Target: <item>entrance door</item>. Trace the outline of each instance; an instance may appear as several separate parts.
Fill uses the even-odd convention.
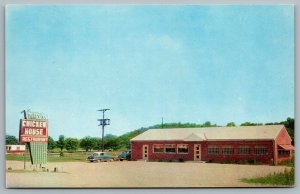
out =
[[[196,161],[200,161],[201,159],[201,144],[194,144],[194,160]]]
[[[143,153],[142,151],[143,157],[142,156],[143,160],[148,160],[148,145],[143,145]]]

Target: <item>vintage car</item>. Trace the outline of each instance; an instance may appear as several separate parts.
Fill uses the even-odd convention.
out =
[[[131,150],[127,150],[129,151],[125,151],[121,152],[119,156],[118,155],[118,159],[121,161],[126,160],[131,160]]]
[[[91,162],[96,162],[101,161],[99,162],[106,161],[113,161],[115,160],[115,156],[113,156],[105,152],[94,152],[92,155],[88,156],[86,160],[90,161]]]

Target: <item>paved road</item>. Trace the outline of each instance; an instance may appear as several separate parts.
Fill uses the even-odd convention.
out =
[[[16,172],[14,171],[23,169],[23,163],[16,161],[6,161],[6,168],[11,167],[13,171],[7,171],[6,176],[6,185],[10,188],[32,188],[36,187],[51,188],[65,188],[76,187],[80,188],[85,187],[89,188],[122,187],[252,187],[258,185],[251,185],[238,181],[242,178],[264,176],[276,172],[282,172],[287,167],[279,166],[255,165],[214,164],[210,163],[194,163],[190,162],[180,163],[132,161],[91,163],[85,162],[50,163],[45,166],[50,172],[33,171],[32,168],[26,172]],[[57,168],[58,172],[54,173],[54,168]],[[27,162],[27,169],[31,166]]]

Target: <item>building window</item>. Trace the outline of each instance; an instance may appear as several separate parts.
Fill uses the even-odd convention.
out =
[[[233,147],[231,146],[223,146],[222,149],[222,155],[232,155],[234,151]]]
[[[177,152],[180,153],[188,153],[188,145],[186,144],[178,144],[177,147]]]
[[[176,148],[175,144],[166,144],[165,147],[165,152],[168,153],[176,153]]]
[[[278,154],[281,156],[289,156],[290,155],[290,151],[288,150],[278,150]]]
[[[164,151],[164,149],[163,144],[154,144],[153,147],[153,152],[156,153],[163,153]]]
[[[208,154],[218,154],[219,152],[219,150],[217,146],[215,146],[211,145],[213,146],[208,146]]]
[[[250,154],[250,147],[248,146],[238,146],[238,154],[241,155],[246,155]]]
[[[267,147],[263,146],[255,146],[254,150],[254,154],[257,155],[264,155],[268,154],[268,150]]]

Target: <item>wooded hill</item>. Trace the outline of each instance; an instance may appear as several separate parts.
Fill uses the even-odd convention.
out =
[[[131,139],[140,134],[148,130],[148,129],[167,128],[189,128],[208,127],[216,127],[221,125],[213,124],[212,123],[208,121],[202,124],[190,123],[179,123],[181,122],[176,123],[172,123],[158,124],[145,128],[141,128],[127,133],[118,137],[122,140],[123,145],[127,147],[128,148],[130,148],[130,139]],[[266,124],[260,123],[245,122],[240,125],[241,126],[249,126],[268,125],[277,125],[282,124],[286,127],[288,132],[292,139],[292,144],[294,144],[294,119],[288,117],[286,121],[269,123],[264,123]],[[233,122],[229,122],[226,126],[230,127],[231,126],[238,126]]]
[[[138,129],[132,131],[119,136],[108,134],[104,137],[104,149],[123,150],[130,149],[130,140],[136,136],[150,129],[161,128],[187,128],[210,127],[215,127],[220,125],[210,123],[209,121],[202,124],[190,123],[183,123],[177,122],[179,123],[171,123],[157,124],[152,126],[146,127],[142,127]],[[98,150],[101,146],[101,138],[87,136],[81,139],[69,137],[65,137],[64,135],[60,135],[58,140],[56,141],[51,137],[49,135],[48,142],[48,150],[51,151],[56,148],[59,148],[61,151],[65,149],[68,151],[75,151],[81,148],[87,151],[92,150]],[[286,120],[281,122],[267,123],[264,124],[265,125],[283,124],[287,128],[288,132],[292,139],[292,144],[294,144],[294,118],[287,118]],[[10,135],[6,135],[6,144],[19,144],[18,139],[15,137]],[[244,122],[239,126],[250,126],[263,125],[262,123],[258,123]],[[236,126],[235,122],[230,122],[225,126]]]

